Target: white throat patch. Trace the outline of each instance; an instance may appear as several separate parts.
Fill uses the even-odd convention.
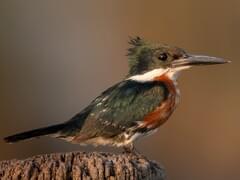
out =
[[[180,71],[190,68],[190,66],[183,66],[185,67],[169,68],[165,68],[167,69],[161,68],[155,69],[145,73],[144,74],[136,75],[129,77],[128,80],[133,80],[135,81],[144,83],[145,82],[154,81],[155,78],[165,74],[166,75],[172,80],[176,81]]]

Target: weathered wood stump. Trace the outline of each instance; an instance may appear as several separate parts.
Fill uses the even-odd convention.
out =
[[[9,179],[16,180],[24,179],[25,180],[31,179],[32,180],[38,179],[39,180],[50,180],[54,179],[59,180],[72,179],[77,180],[81,179],[86,180],[143,180],[161,180],[165,179],[164,170],[157,163],[150,161],[143,157],[129,154],[121,154],[99,153],[72,152],[70,153],[61,153],[45,155],[40,155],[36,156],[23,160],[18,160],[0,161],[0,179],[9,180]]]

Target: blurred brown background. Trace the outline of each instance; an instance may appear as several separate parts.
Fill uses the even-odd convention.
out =
[[[180,105],[167,123],[155,134],[137,142],[138,149],[148,157],[162,163],[166,167],[169,180],[226,180],[235,180],[240,179],[240,122],[239,118],[240,86],[239,78],[240,74],[239,48],[240,36],[240,0],[210,1],[206,0],[196,1],[192,0],[170,1],[137,1],[115,1],[109,0],[91,1],[13,1],[1,0],[0,5],[0,84],[0,137],[26,130],[65,121],[78,112],[103,90],[122,79],[128,71],[126,53],[128,36],[140,35],[148,40],[168,43],[182,47],[193,53],[219,56],[232,60],[232,64],[217,66],[195,68],[183,73],[179,82],[182,96]],[[85,151],[97,149],[90,147],[82,147],[46,137],[39,139],[11,145],[0,142],[0,160],[16,158],[24,158],[38,154],[78,150]],[[98,151],[119,151],[111,148],[97,148]]]

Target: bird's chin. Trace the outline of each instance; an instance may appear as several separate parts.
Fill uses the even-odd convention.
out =
[[[176,72],[180,72],[180,71],[188,69],[192,67],[191,65],[187,65],[183,66],[180,66],[172,68],[171,70]]]
[[[167,72],[168,77],[171,77],[169,78],[176,81],[179,76],[180,72],[187,69],[191,68],[191,66],[180,66],[178,67],[173,67],[169,69],[168,74]]]

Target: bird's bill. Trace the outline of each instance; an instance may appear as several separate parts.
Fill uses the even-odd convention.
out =
[[[174,61],[173,64],[174,67],[188,66],[203,65],[209,65],[220,64],[229,63],[230,61],[215,57],[199,55],[189,55],[188,57]]]

